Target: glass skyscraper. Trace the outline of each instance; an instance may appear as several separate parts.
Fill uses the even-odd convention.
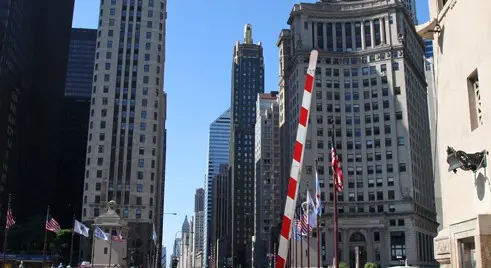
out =
[[[212,190],[213,186],[213,179],[219,172],[220,164],[227,164],[229,159],[230,129],[230,109],[228,109],[220,115],[215,121],[210,124],[209,137],[208,160],[205,193],[206,198],[205,205],[205,213],[206,217],[205,224],[206,235],[205,236],[205,256],[207,256],[205,266],[208,267],[209,263],[208,256],[211,256],[211,250],[212,241],[210,241],[210,237],[212,228],[212,206],[213,194]]]

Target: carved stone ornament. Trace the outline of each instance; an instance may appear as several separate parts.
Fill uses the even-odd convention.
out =
[[[451,260],[451,249],[450,238],[442,233],[442,229],[434,241],[434,254],[435,260],[441,264],[450,264]]]
[[[107,208],[106,212],[109,214],[115,213],[115,209],[117,205],[116,201],[112,200],[107,203]]]

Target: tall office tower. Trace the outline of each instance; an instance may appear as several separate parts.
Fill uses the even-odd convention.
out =
[[[196,257],[199,253],[199,256],[203,256],[204,244],[204,239],[205,231],[204,227],[205,219],[205,215],[204,207],[205,201],[205,191],[202,187],[196,190],[195,197],[195,206],[194,225],[193,236],[194,246],[193,250]],[[199,267],[203,267],[203,263],[201,263],[203,259],[198,260],[195,261],[200,263],[195,263],[195,266]]]
[[[362,266],[369,260],[383,267],[398,264],[406,258],[411,265],[422,266],[434,264],[431,244],[437,228],[434,199],[427,95],[423,61],[424,45],[412,26],[411,17],[399,0],[380,1],[329,1],[296,4],[289,17],[292,47],[290,54],[289,90],[291,90],[287,113],[292,133],[296,132],[306,70],[310,51],[315,48],[320,51],[312,95],[312,106],[302,169],[300,191],[302,200],[306,189],[314,190],[314,160],[318,160],[317,169],[325,207],[321,225],[326,227],[321,233],[321,246],[332,250],[332,170],[330,165],[331,136],[335,135],[335,145],[342,164],[344,179],[344,189],[338,196],[340,259],[354,266],[355,258],[354,250],[357,245],[361,250],[360,261]],[[332,262],[332,251],[327,250],[321,257],[324,266]],[[328,123],[329,117],[334,119],[335,130]],[[291,135],[290,147],[295,143],[295,135]]]
[[[290,129],[292,124],[290,121],[291,119],[288,114],[291,108],[289,106],[292,92],[289,88],[289,72],[291,68],[290,64],[291,38],[289,29],[283,29],[281,31],[276,44],[279,51],[279,81],[278,85],[279,89],[279,122],[280,144],[280,165],[281,191],[283,195],[281,198],[281,208],[285,205],[288,184],[292,159],[291,155],[293,148],[290,142],[292,133]]]
[[[203,211],[204,211],[205,203],[205,190],[202,188],[197,188],[195,194],[195,201],[194,212]]]
[[[410,16],[415,26],[416,25],[418,24],[417,17],[416,0],[401,0],[404,5],[409,12],[410,14]]]
[[[255,170],[254,205],[255,203],[254,216],[255,221],[254,232],[255,239],[254,248],[254,267],[261,267],[266,265],[270,262],[266,255],[274,252],[269,247],[271,241],[278,241],[278,237],[274,237],[275,231],[281,220],[282,214],[281,200],[284,193],[281,190],[280,165],[280,145],[279,122],[279,107],[278,92],[273,92],[269,93],[259,94],[257,101],[256,108],[255,141]]]
[[[161,266],[158,267],[160,268],[167,268],[167,254],[166,247],[162,247],[161,260]]]
[[[214,176],[212,189],[213,193],[212,205],[211,209],[212,213],[212,230],[210,234],[210,248],[210,267],[224,267],[227,262],[227,258],[230,257],[230,253],[227,248],[230,241],[230,221],[231,217],[230,212],[230,190],[229,171],[228,164],[222,164],[219,168],[219,173]]]
[[[434,53],[433,50],[433,40],[424,39],[425,49],[425,58],[428,59],[433,58]]]
[[[73,0],[59,2],[54,0],[41,1],[29,0],[6,1],[0,0],[0,7],[0,167],[0,211],[5,211],[8,193],[12,194],[12,206],[16,213],[16,223],[24,226],[38,218],[42,220],[45,216],[46,206],[56,201],[56,179],[59,174],[60,140],[60,127],[70,34],[73,12]],[[19,232],[18,249],[9,246],[10,250],[20,250],[32,244],[30,238],[34,235],[23,233],[28,230],[24,228]],[[36,196],[36,203],[27,197]],[[42,242],[40,246],[31,249],[36,250],[42,249]],[[5,219],[2,213],[0,221]]]
[[[160,245],[162,225],[161,211],[163,203],[162,190],[162,179],[165,131],[165,95],[163,88],[164,44],[166,9],[166,2],[161,0],[145,1],[101,1],[95,66],[87,149],[84,197],[82,220],[90,224],[101,212],[108,201],[115,200],[119,206],[117,212],[129,223],[128,250],[131,254],[132,265],[147,265],[150,252],[155,252],[158,258],[160,250],[153,248],[151,238],[154,224],[159,241],[155,244]],[[86,258],[90,251],[90,245],[85,248]]]
[[[65,84],[65,90],[62,108],[61,129],[60,139],[61,155],[59,165],[59,174],[56,185],[56,195],[57,200],[52,205],[52,209],[58,212],[57,219],[61,224],[70,225],[73,220],[73,214],[79,219],[82,209],[82,203],[85,163],[86,148],[89,125],[90,103],[92,88],[92,83],[97,35],[97,29],[87,29],[73,28],[71,34],[69,48],[67,72]],[[67,202],[70,206],[66,206]]]
[[[186,216],[182,225],[181,232],[180,254],[178,254],[179,258],[179,268],[187,268],[191,267],[190,256],[192,252],[192,236],[191,231],[192,229],[191,224],[192,220],[188,222],[188,220],[187,216]]]
[[[173,248],[173,252],[172,254],[174,258],[180,258],[181,254],[181,245],[182,241],[180,237],[176,237],[178,238],[175,238]]]
[[[208,159],[207,173],[205,183],[205,194],[206,198],[205,207],[205,213],[206,217],[204,230],[206,231],[204,245],[205,267],[209,267],[210,263],[210,257],[212,252],[211,248],[214,242],[214,241],[210,239],[211,234],[214,227],[212,223],[213,206],[212,204],[214,196],[213,187],[213,182],[214,178],[220,171],[220,166],[223,164],[228,164],[229,157],[230,131],[230,109],[228,109],[220,115],[217,119],[210,124],[209,132]]]
[[[256,105],[257,95],[264,92],[264,68],[263,49],[261,43],[253,44],[252,33],[252,26],[248,23],[244,28],[244,39],[242,44],[237,40],[234,48],[232,68],[231,117],[230,155],[229,166],[231,170],[232,210],[231,226],[233,231],[231,249],[234,267],[240,265],[250,267],[253,231],[254,205],[254,138],[256,114]]]

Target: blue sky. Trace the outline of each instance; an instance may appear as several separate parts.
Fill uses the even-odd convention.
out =
[[[190,0],[168,0],[168,11],[166,42],[166,55],[164,88],[168,95],[167,120],[167,129],[168,133],[167,150],[165,212],[177,212],[179,216],[165,215],[164,224],[164,243],[170,256],[175,235],[180,229],[185,215],[192,216],[194,209],[194,195],[196,188],[203,187],[206,168],[208,133],[209,124],[230,106],[231,65],[234,42],[243,38],[243,28],[246,23],[252,23],[254,41],[263,43],[266,70],[265,91],[277,90],[278,74],[278,54],[276,43],[280,30],[287,27],[286,22],[293,4],[300,1],[288,0]],[[98,8],[100,0],[76,0],[73,27],[88,28],[96,28],[98,20]],[[428,0],[416,0],[418,20],[423,23],[428,17]]]

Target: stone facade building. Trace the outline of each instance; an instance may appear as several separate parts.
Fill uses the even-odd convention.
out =
[[[489,29],[491,22],[488,14],[491,9],[491,2],[484,0],[457,1],[453,0],[429,0],[431,20],[417,27],[418,33],[425,38],[433,39],[435,78],[437,101],[437,149],[438,155],[436,164],[440,170],[436,183],[440,188],[436,190],[441,192],[442,219],[440,223],[442,227],[434,241],[435,245],[434,255],[441,267],[491,267],[491,253],[489,249],[491,245],[491,189],[485,165],[488,161],[478,156],[475,160],[477,168],[469,171],[461,170],[469,159],[465,157],[457,158],[447,154],[447,146],[463,151],[467,155],[491,149],[491,142],[488,136],[491,132],[489,112],[486,108],[491,106],[491,95],[488,90],[481,90],[488,88],[491,82],[489,75],[491,71],[491,57],[488,46],[491,36]],[[448,159],[454,165],[449,171]]]

